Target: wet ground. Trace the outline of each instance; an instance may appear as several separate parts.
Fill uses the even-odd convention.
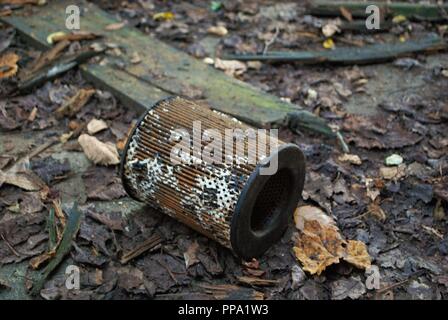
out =
[[[365,272],[345,263],[330,266],[319,276],[304,272],[292,249],[297,231],[292,220],[283,238],[258,260],[244,263],[229,251],[170,218],[128,198],[121,187],[116,168],[95,165],[86,157],[74,136],[65,143],[57,143],[27,161],[27,166],[49,185],[50,191],[44,200],[39,193],[8,185],[0,186],[0,231],[7,241],[0,239],[0,299],[32,298],[27,294],[27,279],[34,273],[29,260],[46,252],[48,239],[45,221],[53,200],[60,201],[62,208],[68,208],[76,201],[84,215],[73,249],[37,298],[100,299],[254,298],[285,299],[446,299],[448,295],[448,241],[447,237],[448,181],[448,53],[412,56],[412,60],[364,66],[302,66],[291,63],[252,64],[238,77],[264,90],[305,107],[340,128],[350,148],[349,154],[359,156],[360,164],[341,159],[341,147],[336,141],[307,131],[292,133],[284,128],[281,133],[283,139],[299,144],[307,158],[307,177],[302,203],[320,208],[335,219],[344,238],[363,241],[380,275],[380,289],[369,289]],[[318,26],[331,20],[314,18],[304,15],[301,5],[263,1],[257,4],[232,1],[213,12],[208,2],[193,3],[148,1],[134,3],[103,1],[101,6],[142,30],[200,58],[220,56],[221,52],[261,52],[269,40],[275,38],[270,48],[296,50],[321,48],[323,39]],[[1,80],[3,97],[0,101],[0,169],[4,169],[53,137],[58,138],[95,118],[105,120],[109,128],[94,135],[101,141],[114,143],[118,147],[138,115],[121,104],[111,94],[97,90],[88,103],[74,116],[57,119],[53,112],[79,89],[91,86],[74,70],[27,95],[12,97],[4,93],[16,79]],[[442,34],[440,24],[406,22],[385,33],[370,35],[344,32],[333,36],[336,46],[358,41],[366,42],[416,38],[430,32]],[[124,264],[120,263],[120,256],[155,234],[161,235],[162,244]],[[81,267],[81,290],[66,290],[64,271],[69,263]],[[6,49],[23,57],[22,68],[37,55],[29,48],[16,35]],[[225,25],[229,34],[220,37],[207,34],[207,28],[219,24]],[[392,154],[399,154],[404,159],[399,166],[385,166],[385,159]],[[168,21],[155,21],[152,14],[172,11],[175,19]],[[242,280],[242,276],[276,281],[251,285]],[[11,30],[1,27],[0,44]],[[34,106],[38,109],[37,117],[29,120]],[[275,36],[275,27],[281,31]]]

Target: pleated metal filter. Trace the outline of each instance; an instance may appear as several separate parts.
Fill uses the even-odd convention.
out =
[[[250,143],[246,136],[247,132],[257,132],[257,130],[233,118],[213,110],[201,103],[177,97],[173,97],[156,103],[138,122],[128,139],[121,161],[121,172],[123,185],[130,196],[151,206],[182,222],[208,237],[231,249],[241,258],[250,258],[259,256],[281,237],[298,202],[303,188],[305,169],[304,155],[296,145],[284,143],[269,135],[255,145]],[[194,144],[203,152],[213,139],[208,139],[207,133],[210,128],[219,133],[224,138],[219,143],[222,147],[222,161],[212,163],[194,151]],[[232,137],[231,151],[234,156],[229,158],[224,141],[229,129],[238,133]],[[271,165],[273,161],[277,161],[278,168],[274,174],[268,175],[260,173]],[[260,147],[261,142],[268,156],[255,157],[256,161],[250,161]],[[181,142],[187,143],[182,146],[193,147],[190,153],[179,147]],[[173,155],[182,161],[173,162]],[[195,127],[200,122],[200,129]],[[269,150],[272,145],[275,149]]]

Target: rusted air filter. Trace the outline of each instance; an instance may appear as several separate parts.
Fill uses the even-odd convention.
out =
[[[257,143],[265,143],[268,156],[261,160],[257,157],[252,165],[249,160],[254,145],[244,139],[243,143],[246,156],[233,159],[226,163],[223,155],[221,163],[212,163],[194,155],[194,149],[190,152],[181,152],[176,146],[181,140],[192,146],[198,139],[193,130],[195,121],[200,121],[200,138],[207,135],[206,129],[214,129],[223,135],[222,143],[224,151],[225,129],[242,129],[234,132],[249,132],[252,128],[231,117],[212,110],[202,104],[181,98],[175,97],[158,102],[143,116],[128,139],[121,163],[122,182],[129,195],[156,208],[231,249],[239,256],[246,259],[259,256],[281,237],[299,200],[304,184],[305,163],[303,154],[296,145],[283,143],[270,136],[265,140]],[[278,158],[278,170],[273,175],[265,175],[262,169],[268,167]],[[190,143],[186,135],[176,136],[172,131],[182,129],[191,137]],[[185,160],[176,164],[172,161],[172,153]],[[213,140],[199,139],[200,146],[206,146]],[[270,142],[275,142],[279,145],[269,154]],[[231,141],[241,140],[237,133]],[[236,142],[233,147],[234,154],[238,154]]]

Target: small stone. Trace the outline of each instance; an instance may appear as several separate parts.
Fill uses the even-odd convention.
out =
[[[207,64],[212,65],[214,64],[214,60],[212,58],[208,57],[207,57],[203,59],[203,62]]]
[[[393,154],[389,156],[385,159],[385,164],[388,166],[397,166],[403,163],[403,159],[400,155],[396,154]]]

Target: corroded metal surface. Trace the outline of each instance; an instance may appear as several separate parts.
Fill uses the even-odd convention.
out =
[[[250,145],[244,140],[245,156],[236,163],[208,163],[192,154],[179,154],[189,163],[173,164],[170,155],[177,142],[172,136],[173,130],[182,129],[187,129],[193,137],[192,128],[194,121],[201,121],[201,137],[206,129],[216,129],[225,137],[225,129],[231,129],[236,128],[246,130],[250,127],[233,118],[227,116],[191,101],[180,98],[175,98],[160,102],[147,112],[130,138],[123,169],[123,181],[129,193],[135,198],[157,208],[225,246],[231,248],[230,241],[230,234],[231,218],[242,189],[256,165],[248,163],[247,155],[253,151]],[[269,144],[266,143],[267,155],[269,152]],[[206,142],[201,142],[204,147]]]

